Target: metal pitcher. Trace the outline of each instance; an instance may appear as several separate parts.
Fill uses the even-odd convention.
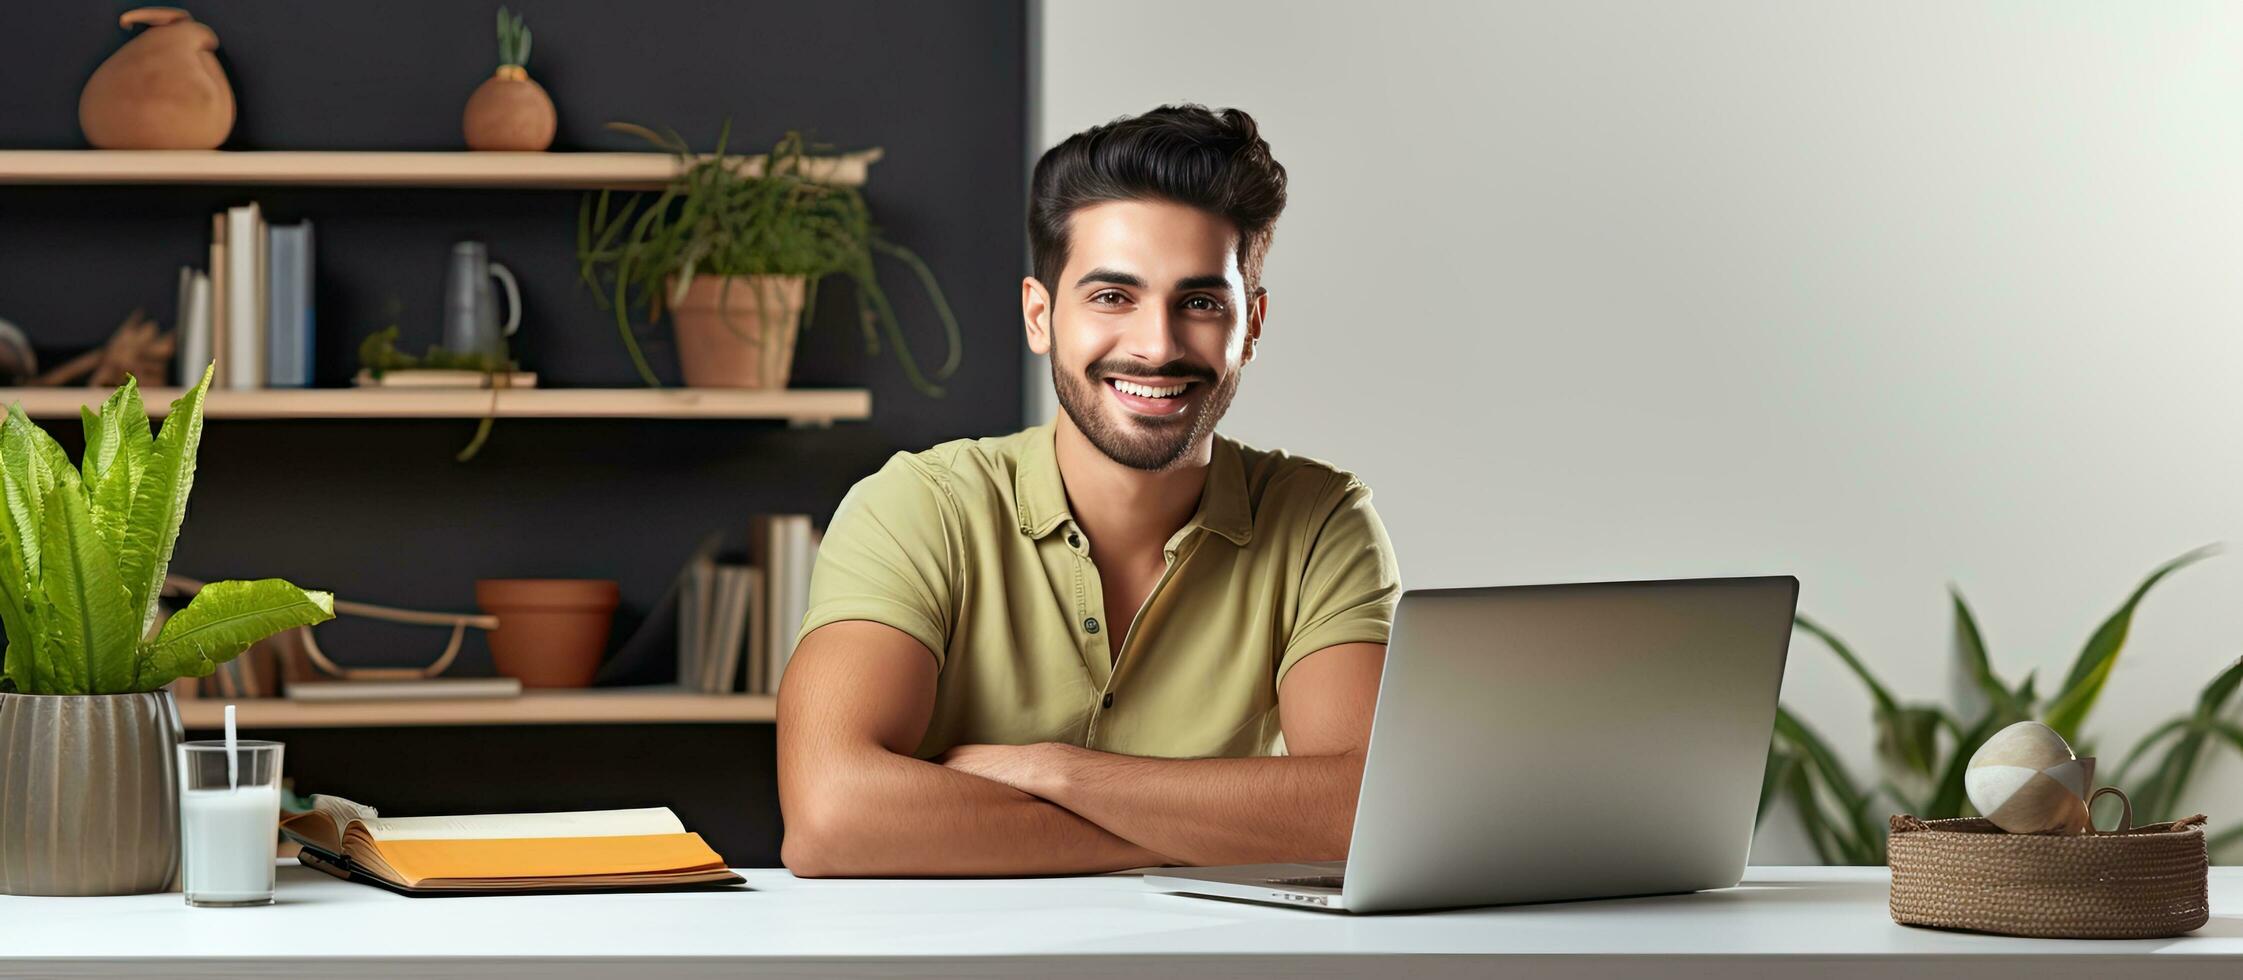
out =
[[[515,334],[521,321],[521,299],[516,279],[505,265],[490,260],[484,243],[464,240],[453,245],[445,285],[444,347],[456,353],[486,355],[494,365],[506,361],[505,337]],[[509,315],[502,325],[498,319],[496,293],[492,285],[493,278],[505,287]]]

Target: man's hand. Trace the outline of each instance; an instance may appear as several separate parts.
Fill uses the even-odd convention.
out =
[[[937,757],[936,762],[950,769],[1006,785],[1022,792],[1049,800],[1060,794],[1067,779],[1068,765],[1075,755],[1088,750],[1065,743],[1046,742],[1026,745],[997,745],[981,744],[956,746]]]

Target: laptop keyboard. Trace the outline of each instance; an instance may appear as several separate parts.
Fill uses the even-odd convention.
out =
[[[1286,877],[1265,879],[1267,883],[1282,885],[1339,889],[1343,886],[1343,875],[1314,875],[1312,876]]]

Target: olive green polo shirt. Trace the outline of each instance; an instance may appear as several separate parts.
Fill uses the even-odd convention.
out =
[[[1164,546],[1167,568],[1140,610],[1108,610],[1087,536],[1071,517],[1049,424],[1007,436],[949,442],[920,453],[901,453],[854,486],[839,505],[820,546],[801,634],[840,620],[883,622],[919,640],[939,667],[933,717],[916,754],[928,758],[958,744],[1060,741],[1116,753],[1171,758],[1271,754],[1278,742],[1277,685],[1300,659],[1338,643],[1386,643],[1399,590],[1397,565],[1368,488],[1351,475],[1318,461],[1216,439],[1198,511]],[[1117,661],[1106,630],[1127,630]]]

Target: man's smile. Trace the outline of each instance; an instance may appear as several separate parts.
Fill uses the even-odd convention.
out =
[[[1140,381],[1110,376],[1104,379],[1104,386],[1127,412],[1141,416],[1168,417],[1181,413],[1191,400],[1191,395],[1198,382],[1174,379],[1156,379]]]

